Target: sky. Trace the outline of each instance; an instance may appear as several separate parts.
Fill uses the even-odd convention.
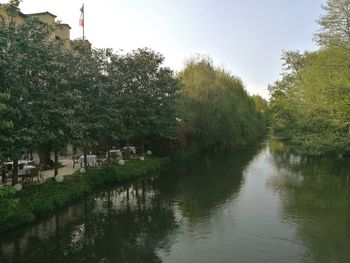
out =
[[[279,79],[282,66],[281,55],[284,50],[291,50],[310,51],[318,48],[312,39],[314,34],[319,28],[316,21],[322,13],[321,5],[327,0],[151,0],[33,0],[23,0],[20,6],[22,13],[51,12],[57,16],[57,20],[67,23],[71,26],[71,40],[82,36],[82,29],[79,25],[80,9],[83,3],[85,7],[85,35],[95,48],[112,48],[117,51],[122,50],[126,52],[139,48],[147,47],[161,53],[165,58],[165,65],[178,72],[184,68],[184,62],[189,58],[198,54],[209,55],[216,66],[223,67],[232,74],[241,78],[249,94],[256,94],[268,98],[267,86]],[[1,3],[9,2],[0,0]]]

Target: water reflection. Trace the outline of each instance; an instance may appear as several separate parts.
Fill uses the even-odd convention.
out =
[[[276,168],[278,169],[278,176],[273,177],[268,183],[271,188],[280,195],[282,203],[281,214],[282,220],[295,224],[297,229],[297,238],[303,241],[304,245],[308,248],[309,255],[305,255],[307,261],[320,262],[350,262],[350,252],[349,248],[350,240],[350,172],[349,160],[339,159],[315,159],[299,158],[287,152],[275,147],[276,142],[272,141],[270,144],[271,155]]]
[[[71,207],[66,211],[39,225],[24,231],[18,231],[1,239],[1,251],[0,262],[105,262],[113,262],[118,259],[122,262],[157,262],[161,261],[154,252],[157,247],[164,247],[171,244],[171,236],[177,225],[176,219],[170,203],[160,199],[159,190],[155,189],[152,180],[113,190],[106,191],[81,204]]]
[[[38,224],[4,234],[0,238],[0,262],[162,262],[229,262],[233,259],[237,262],[348,262],[350,262],[350,190],[350,161],[338,159],[309,159],[296,156],[285,150],[282,144],[273,140],[263,149],[248,149],[232,153],[202,155],[186,163],[176,163],[167,171],[163,171],[160,176],[139,181],[129,185],[102,191]]]
[[[166,190],[178,201],[178,206],[184,216],[194,223],[208,219],[213,212],[227,202],[235,199],[243,184],[243,170],[254,156],[259,148],[251,148],[234,152],[228,152],[224,154],[199,156],[188,163],[179,167],[172,173],[176,175],[170,177],[175,181],[171,184],[165,184],[170,188]],[[169,180],[169,177],[160,178],[160,181]]]
[[[126,186],[104,191],[88,198],[83,202],[73,206],[47,220],[39,224],[5,234],[0,239],[0,262],[162,262],[156,251],[170,251],[178,231],[184,219],[192,225],[205,224],[219,207],[236,198],[242,185],[244,168],[253,157],[257,150],[253,148],[235,153],[199,156],[186,163],[176,164],[167,171],[163,172],[161,176],[142,180]]]

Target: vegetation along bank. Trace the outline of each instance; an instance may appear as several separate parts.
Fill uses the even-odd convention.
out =
[[[47,180],[41,184],[24,187],[22,191],[16,192],[13,187],[0,188],[0,232],[14,228],[25,224],[34,222],[38,219],[48,216],[60,209],[81,199],[88,194],[101,187],[124,183],[148,175],[153,174],[159,170],[161,166],[168,162],[168,158],[147,157],[144,161],[132,160],[126,162],[124,166],[107,165],[100,168],[90,169],[84,174],[76,173],[70,176],[66,176],[64,181],[59,184],[52,180]]]

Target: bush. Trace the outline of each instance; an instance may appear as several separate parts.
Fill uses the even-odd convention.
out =
[[[32,212],[27,208],[21,204],[18,198],[16,198],[16,190],[12,187],[5,187],[0,190],[0,196],[1,200],[0,205],[0,232],[6,229],[12,228],[29,222],[32,222],[35,218]]]

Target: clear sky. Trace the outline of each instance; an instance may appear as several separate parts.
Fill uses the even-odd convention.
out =
[[[312,41],[313,34],[318,28],[316,21],[322,12],[321,5],[327,0],[98,0],[24,0],[20,6],[23,13],[31,13],[48,11],[56,15],[58,20],[68,24],[72,27],[71,34],[72,39],[82,36],[82,29],[79,25],[80,9],[83,3],[85,4],[85,34],[95,47],[102,48],[106,47],[128,51],[141,47],[148,47],[163,54],[165,58],[165,64],[177,71],[183,69],[185,59],[197,54],[205,54],[211,57],[216,65],[221,66],[242,79],[250,94],[259,94],[266,98],[268,97],[267,86],[277,80],[281,71],[281,54],[283,50],[314,50],[318,47]]]

